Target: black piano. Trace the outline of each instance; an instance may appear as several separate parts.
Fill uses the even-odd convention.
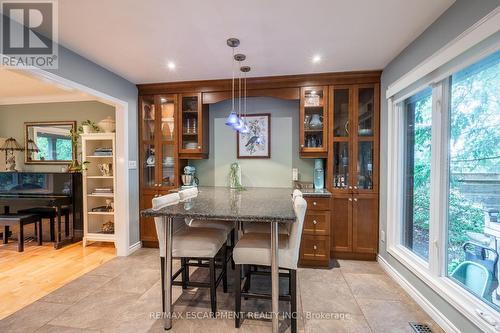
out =
[[[82,175],[78,173],[34,172],[0,172],[0,208],[2,212],[9,213],[13,213],[21,209],[37,207],[54,207],[57,213],[57,217],[55,225],[55,242],[54,247],[58,249],[67,244],[81,240],[83,236],[83,208]],[[68,235],[61,233],[61,212],[63,208],[70,210],[70,231]]]

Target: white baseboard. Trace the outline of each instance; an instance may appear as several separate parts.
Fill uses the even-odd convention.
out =
[[[461,331],[450,322],[447,317],[443,315],[440,311],[411,284],[396,270],[383,258],[379,255],[377,258],[377,260],[381,266],[387,273],[390,276],[402,287],[423,310],[447,333],[461,333]]]
[[[130,255],[142,247],[142,242],[140,241],[136,243],[130,246],[129,245],[127,256]]]

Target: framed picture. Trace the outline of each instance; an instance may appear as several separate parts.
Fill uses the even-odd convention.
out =
[[[249,129],[249,133],[241,133],[237,132],[237,158],[270,158],[271,123],[270,114],[253,114],[240,117],[246,122]]]

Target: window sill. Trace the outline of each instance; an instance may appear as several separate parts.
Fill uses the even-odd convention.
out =
[[[401,263],[423,282],[427,285],[441,297],[479,328],[485,332],[498,332],[493,325],[489,324],[479,313],[480,312],[492,318],[495,318],[497,327],[500,327],[500,316],[496,311],[485,304],[453,282],[450,278],[441,276],[440,277],[430,274],[429,265],[422,265],[423,260],[407,249],[399,245],[388,247],[388,253]]]

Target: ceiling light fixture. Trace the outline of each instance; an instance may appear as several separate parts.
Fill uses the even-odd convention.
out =
[[[247,112],[247,74],[251,69],[251,67],[247,66],[242,66],[241,68],[240,66],[240,71],[244,73],[244,89],[243,87],[244,95],[244,100],[243,115],[244,123],[243,127],[240,131],[240,132],[245,134],[250,132],[250,128],[249,127],[246,120]]]
[[[235,48],[239,46],[240,42],[239,39],[235,38],[229,38],[226,42],[228,46],[232,48],[232,102],[232,106],[231,111],[229,115],[226,120],[226,125],[233,127],[237,122],[238,124],[238,117],[235,111],[235,77],[234,68],[235,58],[234,60],[235,52]]]
[[[170,60],[167,64],[168,69],[173,70],[177,67],[176,66],[174,62],[171,61]]]
[[[321,60],[321,56],[319,55],[314,55],[312,59],[312,62],[315,63],[319,63]]]

